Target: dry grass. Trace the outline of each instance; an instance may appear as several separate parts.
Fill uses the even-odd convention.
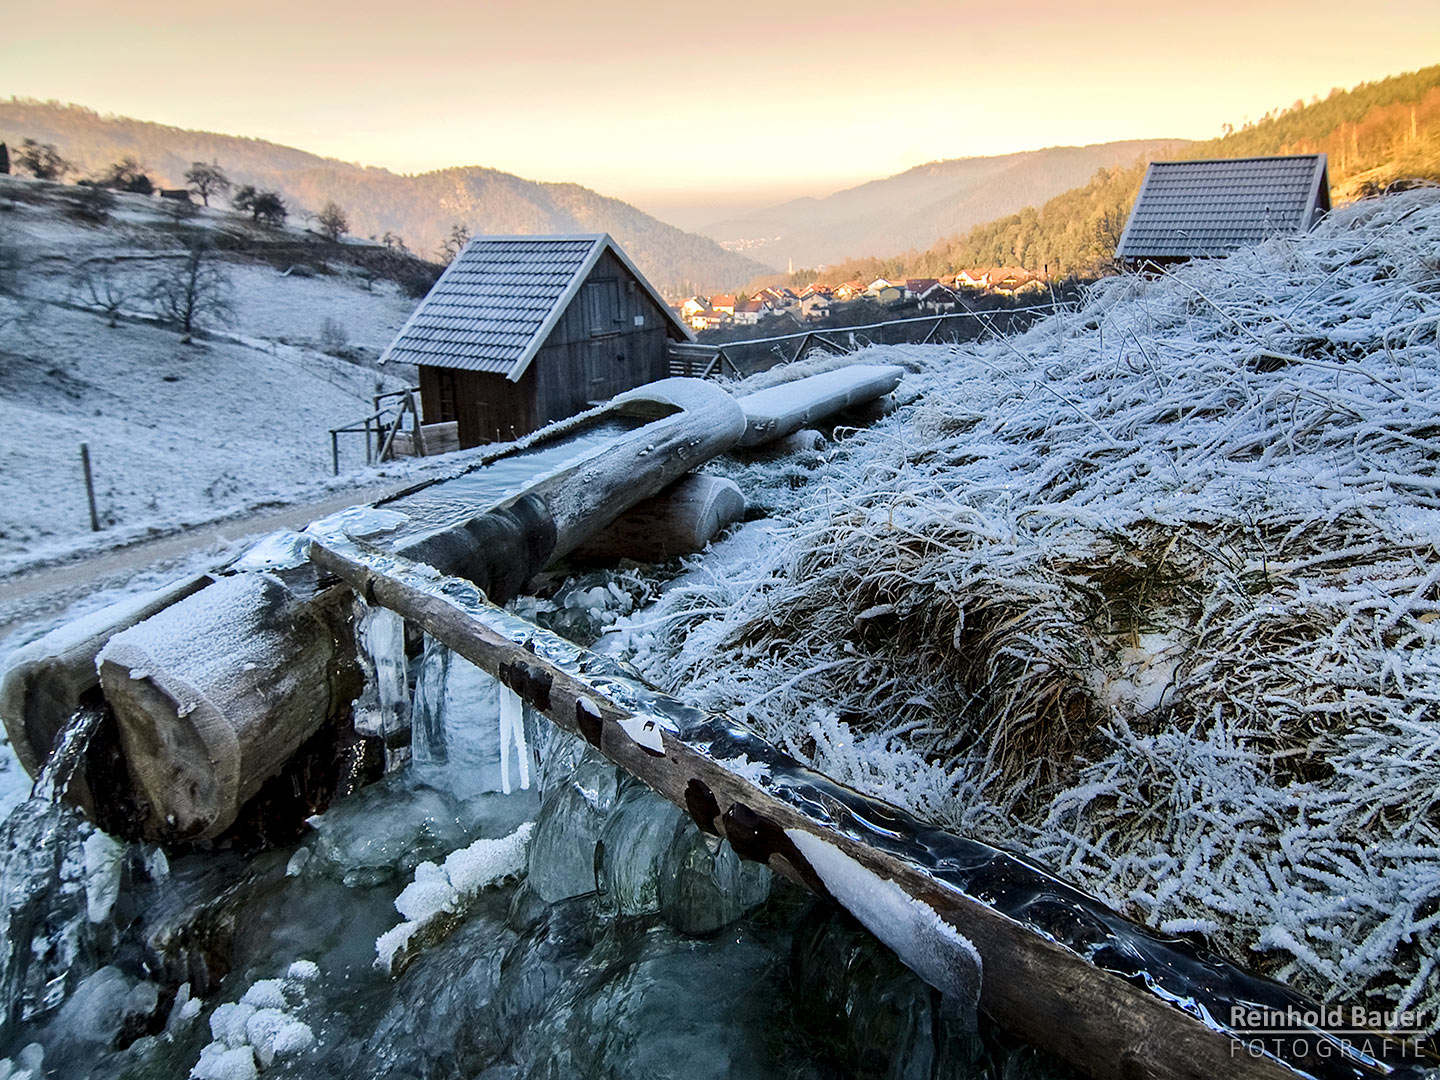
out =
[[[878,427],[837,445],[787,509],[779,534],[759,551],[702,561],[628,642],[638,664],[696,701],[737,711],[766,734],[847,781],[990,840],[1022,845],[1128,913],[1168,930],[1192,930],[1327,999],[1418,1006],[1440,1025],[1440,698],[1440,350],[1440,196],[1418,191],[1346,209],[1308,237],[1282,240],[1152,281],[1110,281],[1077,314],[1057,317],[1018,338],[965,347],[872,349],[872,360],[921,362],[918,401]]]

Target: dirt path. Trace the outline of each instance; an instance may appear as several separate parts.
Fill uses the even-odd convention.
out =
[[[223,549],[238,548],[242,542],[282,529],[298,529],[318,518],[355,504],[374,501],[414,483],[414,479],[378,485],[362,485],[322,499],[187,529],[182,532],[76,558],[65,563],[21,573],[0,583],[0,641],[22,625],[61,611],[86,594],[119,586],[138,573],[170,564],[182,565],[189,556],[203,562],[221,559]],[[209,552],[209,559],[200,559],[201,553]]]

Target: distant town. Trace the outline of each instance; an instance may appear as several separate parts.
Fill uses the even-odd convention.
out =
[[[963,306],[967,297],[986,295],[1012,297],[1046,289],[1045,277],[1014,267],[969,269],[938,278],[875,279],[867,283],[854,279],[834,286],[818,281],[797,290],[786,287],[766,287],[748,295],[744,293],[692,296],[667,301],[684,323],[697,332],[720,331],[733,327],[752,327],[775,318],[805,324],[823,323],[843,316],[847,308],[876,305],[886,308],[913,307],[918,314],[951,312]]]

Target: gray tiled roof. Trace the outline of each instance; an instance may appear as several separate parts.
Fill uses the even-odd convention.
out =
[[[1116,253],[1118,258],[1221,256],[1276,234],[1302,232],[1314,224],[1315,208],[1330,209],[1325,154],[1238,159],[1151,163]]]
[[[626,265],[665,312],[664,303],[607,234],[571,236],[478,236],[468,243],[416,309],[382,357],[382,362],[410,363],[501,374],[517,381],[604,250],[609,249]]]

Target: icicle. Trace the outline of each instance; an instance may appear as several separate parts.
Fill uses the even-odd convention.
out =
[[[450,663],[452,654],[448,647],[426,634],[421,664],[416,679],[411,710],[412,728],[412,748],[414,760],[421,763],[442,764],[448,760],[445,703]]]
[[[405,744],[404,734],[409,727],[410,720],[403,617],[387,609],[375,607],[365,618],[362,636],[374,673],[374,687],[378,702],[378,730],[388,749]]]
[[[499,690],[499,737],[502,792],[507,795],[512,793],[509,758],[512,744],[516,752],[521,790],[528,790],[530,786],[529,753],[525,727],[525,713],[523,700],[510,689],[502,685]]]
[[[522,702],[520,710],[514,721],[513,733],[519,767],[521,790],[530,790],[530,756],[525,728],[526,710]]]
[[[507,795],[512,793],[509,765],[510,748],[513,740],[514,727],[517,721],[523,724],[523,702],[515,692],[502,685],[499,691],[499,745],[502,792]]]

